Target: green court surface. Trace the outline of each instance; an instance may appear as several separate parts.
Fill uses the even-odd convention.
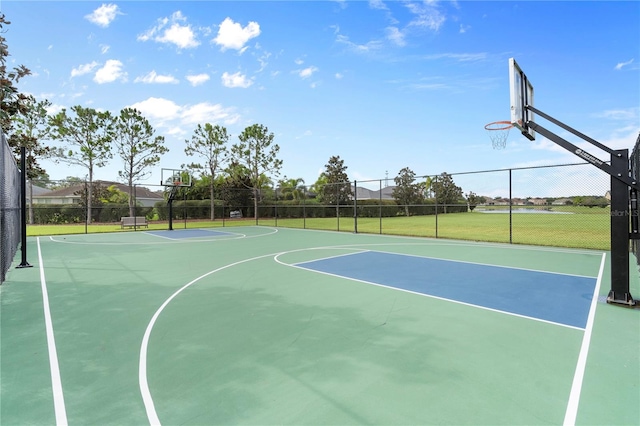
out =
[[[640,310],[610,305],[604,301],[610,287],[609,252],[248,226],[208,230],[153,231],[29,238],[28,259],[33,268],[11,269],[0,291],[0,425],[68,424],[73,425],[356,424],[448,424],[507,425],[524,424],[640,425]],[[637,265],[631,264],[631,294],[640,296]]]

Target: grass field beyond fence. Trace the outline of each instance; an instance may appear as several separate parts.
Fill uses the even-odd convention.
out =
[[[249,218],[239,220],[219,219],[214,221],[177,219],[173,221],[173,229],[223,227],[252,224],[267,226],[314,229],[345,232],[355,232],[364,233],[453,239],[548,246],[610,250],[610,221],[609,208],[594,208],[575,206],[560,206],[538,213],[484,213],[480,211],[421,216],[373,218],[336,217],[328,218],[261,218],[257,219]],[[122,230],[119,223],[83,225],[31,225],[27,227],[27,236],[33,236],[113,232],[139,232],[143,230],[168,229],[168,221],[149,221],[149,227],[136,230],[130,229]]]

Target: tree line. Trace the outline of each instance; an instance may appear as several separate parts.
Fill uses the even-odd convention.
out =
[[[92,193],[95,171],[116,157],[123,163],[117,177],[128,187],[129,215],[135,215],[135,185],[150,175],[152,169],[169,150],[166,146],[164,136],[160,136],[142,113],[135,108],[124,108],[116,114],[78,105],[63,109],[54,115],[47,112],[52,102],[19,92],[17,88],[19,81],[30,74],[30,70],[22,65],[7,70],[8,47],[1,30],[11,23],[0,13],[0,93],[2,104],[0,123],[19,165],[21,148],[25,147],[28,182],[48,180],[48,174],[39,162],[45,158],[83,168],[86,172],[87,192],[85,196],[88,221],[95,198]],[[278,158],[280,148],[274,141],[274,134],[263,124],[254,124],[247,127],[238,135],[236,143],[230,143],[230,136],[226,128],[218,124],[205,123],[197,125],[190,138],[185,140],[185,155],[196,158],[194,162],[180,166],[192,174],[200,174],[194,180],[198,186],[208,186],[211,209],[211,220],[215,219],[214,208],[216,188],[244,188],[250,190],[256,216],[264,187],[277,188],[284,198],[299,200],[311,194],[320,202],[338,206],[352,201],[354,189],[349,181],[344,162],[339,156],[331,156],[317,180],[307,191],[303,190],[304,179],[283,177],[274,184],[272,178],[279,176],[284,162]],[[409,215],[408,204],[419,204],[433,194],[444,204],[463,201],[462,191],[445,172],[436,179],[429,178],[417,184],[415,173],[408,168],[403,168],[395,179],[394,198],[398,204],[405,205],[405,214]],[[470,193],[467,198],[472,201],[475,194]]]

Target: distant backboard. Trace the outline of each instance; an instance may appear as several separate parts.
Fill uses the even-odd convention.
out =
[[[179,169],[174,169],[162,168],[161,171],[161,185],[169,187],[190,187],[192,183],[191,180],[191,176],[188,171],[183,170]]]
[[[529,127],[529,122],[533,122],[534,114],[525,107],[530,106],[534,106],[534,90],[532,85],[528,80],[524,73],[516,62],[514,58],[509,58],[510,93],[511,124],[521,130],[522,134],[531,140],[535,140],[535,133],[533,129]]]

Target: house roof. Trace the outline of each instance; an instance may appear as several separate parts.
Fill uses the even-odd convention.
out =
[[[393,199],[393,190],[396,186],[391,186],[385,187],[380,190],[372,190],[362,187],[358,186],[356,189],[356,194],[357,199],[362,199],[360,200],[369,199]],[[353,184],[352,189],[353,191]]]
[[[34,191],[34,197],[71,197],[75,196],[75,193],[83,189],[84,183],[51,191],[41,194],[36,194]],[[161,193],[154,192],[145,187],[139,186],[135,186],[136,198],[141,199],[145,198],[162,200],[163,198]],[[129,189],[128,185],[116,182],[98,180],[93,183],[106,187],[114,186],[119,190],[125,193],[129,193]]]
[[[45,195],[51,192],[49,189],[41,187],[37,185],[33,184],[32,186],[31,184],[31,189],[33,196],[44,195]]]

